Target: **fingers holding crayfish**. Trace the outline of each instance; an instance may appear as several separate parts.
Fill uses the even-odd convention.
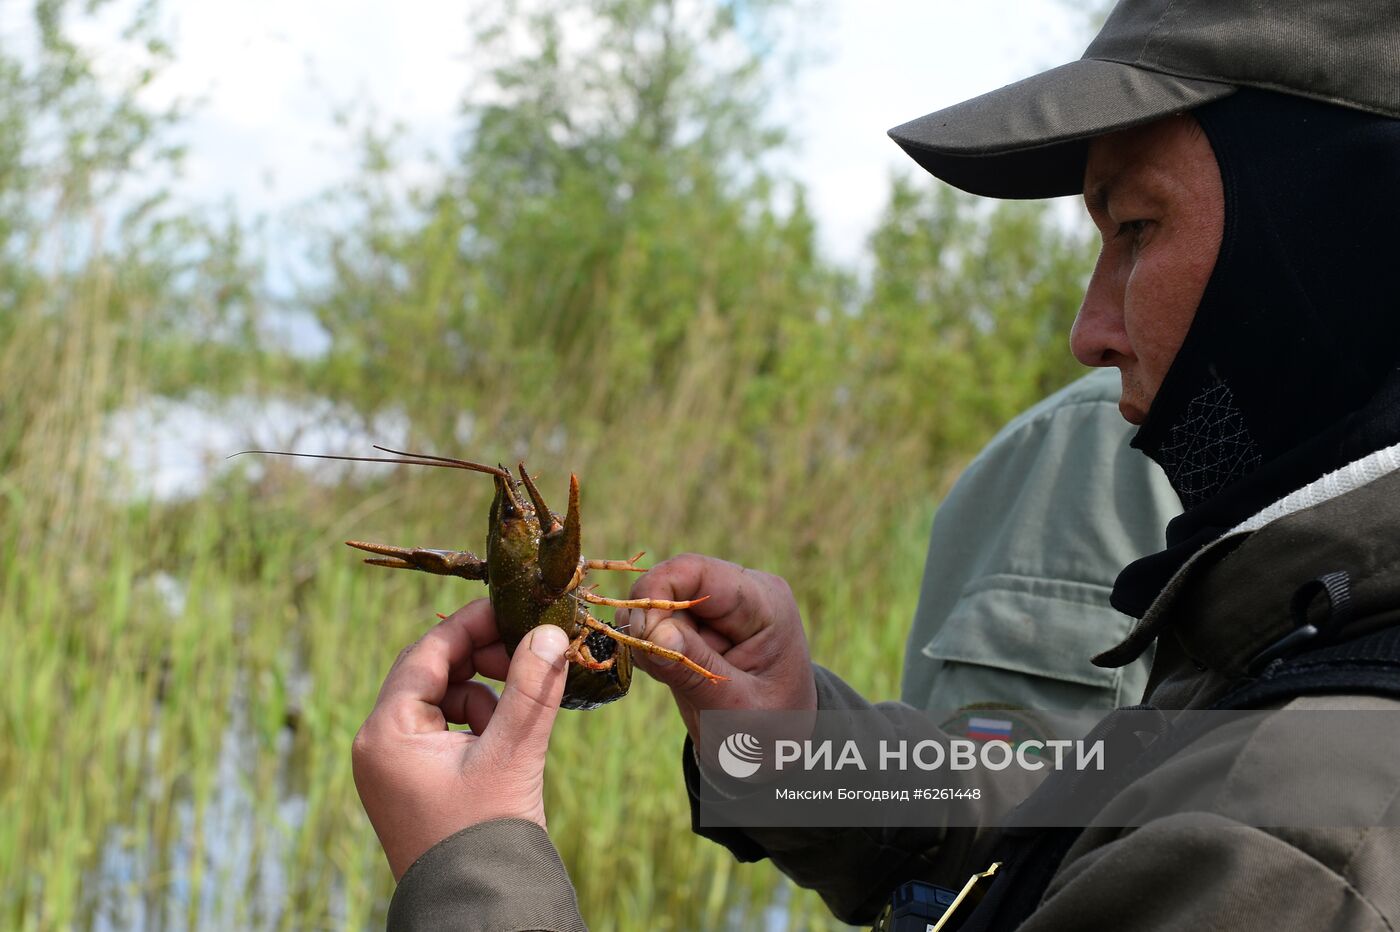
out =
[[[475,642],[471,673],[454,674],[453,683],[455,687],[458,680],[477,674],[502,682],[506,677],[510,662],[510,656],[496,629],[494,613],[490,608],[489,599],[478,599],[449,615],[436,613],[437,618],[444,622],[456,622],[461,618],[468,626]]]
[[[685,667],[638,652],[637,666],[672,688],[683,717],[694,736],[700,710],[716,708],[789,709],[815,709],[815,686],[801,617],[788,585],[779,577],[712,558],[689,553],[660,563],[635,583],[631,594],[638,598],[685,600],[703,593],[713,597],[686,611],[643,610],[629,612],[630,631],[670,649],[679,651],[702,665],[730,676],[734,684],[715,691]]]
[[[712,672],[680,652],[663,647],[650,641],[628,635],[596,619],[587,616],[583,621],[586,628],[603,633],[609,637],[638,651],[676,662],[711,682],[726,681],[728,677]],[[581,648],[587,651],[586,642]]]
[[[479,735],[484,731],[499,698],[495,690],[479,680],[449,683],[440,706],[446,721],[452,724],[468,724],[474,733]]]
[[[479,673],[493,677],[505,675],[508,662],[488,599],[473,602],[447,616],[414,644],[402,651],[386,677],[377,705],[410,732],[443,730],[446,718],[442,704],[455,684],[464,683]]]
[[[785,581],[779,577],[722,560],[695,554],[684,554],[659,563],[634,583],[630,594],[635,600],[651,599],[657,602],[693,600],[691,604],[699,607],[689,614],[695,622],[731,645],[742,644],[780,620],[787,626],[802,627],[791,593]],[[649,636],[656,625],[666,619],[664,613],[648,611],[643,635]],[[703,602],[695,596],[702,593],[711,597]]]
[[[392,568],[411,569],[441,575],[450,575],[475,580],[483,580],[487,578],[486,562],[469,552],[403,547],[360,541],[346,541],[347,546],[379,555],[379,557],[366,559],[367,564]]]

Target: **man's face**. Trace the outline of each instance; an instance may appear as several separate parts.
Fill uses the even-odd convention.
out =
[[[1224,226],[1223,190],[1218,166],[1207,138],[1190,115],[1180,115],[1093,139],[1090,145],[1084,186],[1086,206],[1103,239],[1102,249],[1071,334],[1071,351],[1085,366],[1118,366],[1122,379],[1121,413],[1130,423],[1141,424],[1187,333],[1216,261]]]

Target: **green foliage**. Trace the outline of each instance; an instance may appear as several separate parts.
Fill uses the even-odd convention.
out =
[[[331,403],[369,425],[385,413],[404,417],[413,445],[488,460],[526,458],[556,501],[571,470],[583,480],[585,548],[593,557],[703,550],[789,577],[805,613],[815,656],[876,698],[893,695],[934,498],[959,464],[1008,417],[1074,375],[1064,341],[1088,265],[1087,244],[1037,205],[982,206],[923,177],[897,179],[872,245],[871,281],[822,258],[802,188],[773,169],[785,145],[765,106],[780,81],[779,2],[650,0],[480,4],[474,57],[484,68],[463,107],[464,145],[433,178],[403,193],[389,130],[367,129],[363,175],[332,199],[351,220],[321,231],[313,261],[322,282],[290,303],[317,318],[331,339],[328,353],[306,360],[271,342],[257,227],[173,207],[162,197],[174,112],[149,113],[140,95],[167,56],[153,3],[137,6],[128,35],[146,63],[113,83],[68,36],[69,5],[43,0],[34,5],[38,52],[27,58],[0,47],[0,470],[0,722],[13,739],[0,745],[0,836],[0,926],[43,927],[89,922],[309,927],[382,924],[391,882],[349,779],[347,749],[393,654],[444,610],[482,590],[439,579],[362,570],[337,542],[349,536],[437,546],[480,547],[490,484],[454,473],[309,474],[278,460],[215,475],[197,499],[133,502],[115,493],[106,437],[112,413],[167,399],[245,397]],[[680,728],[663,691],[643,681],[629,700],[597,713],[563,716],[551,749],[550,823],[594,928],[740,926],[782,902],[794,928],[831,924],[818,900],[690,835],[676,760],[651,749],[679,746]]]
[[[546,411],[545,431],[584,421],[615,422],[640,398],[673,393],[693,359],[696,322],[721,329],[727,345],[760,366],[773,357],[777,319],[809,313],[833,278],[813,257],[810,220],[801,205],[782,212],[776,201],[790,190],[755,167],[780,137],[761,123],[760,62],[751,55],[712,74],[707,49],[739,43],[733,8],[703,4],[682,18],[674,1],[536,5],[480,27],[475,58],[494,62],[465,108],[471,131],[457,164],[428,189],[416,192],[414,221],[405,226],[376,189],[360,198],[365,225],[331,237],[332,286],[314,305],[334,341],[323,384],[369,408],[393,402],[373,387],[408,380],[417,424],[431,425],[427,439],[448,443],[459,410],[501,405],[487,421],[508,422]],[[523,52],[502,57],[496,48],[524,20]],[[590,39],[565,41],[565,23]],[[564,399],[570,409],[546,413]],[[451,385],[447,398],[432,389]]]
[[[867,359],[865,388],[877,398],[877,433],[892,436],[917,425],[924,458],[940,465],[976,446],[1031,401],[1067,383],[1082,370],[1068,353],[1068,334],[1087,281],[1092,253],[1084,236],[1057,226],[1046,203],[1001,201],[993,207],[945,186],[930,185],[925,178],[895,178],[887,211],[871,242],[876,265],[871,291],[852,337]]]

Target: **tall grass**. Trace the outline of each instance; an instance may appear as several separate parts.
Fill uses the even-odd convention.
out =
[[[133,317],[117,313],[98,266],[58,311],[37,303],[20,308],[3,353],[5,422],[12,446],[0,513],[5,544],[0,593],[0,810],[0,925],[16,928],[111,926],[340,928],[382,924],[392,882],[351,784],[347,748],[392,658],[443,612],[484,593],[476,584],[365,569],[338,541],[353,535],[409,543],[480,547],[490,484],[448,473],[403,471],[329,488],[274,462],[255,481],[235,470],[191,502],[131,502],[112,484],[121,474],[102,451],[106,411],[143,402],[144,341],[128,339]],[[694,394],[668,403],[650,401],[590,442],[552,452],[536,441],[523,450],[556,497],[570,468],[582,476],[587,552],[611,557],[646,548],[654,559],[686,548],[706,551],[786,574],[804,605],[815,657],[875,696],[893,696],[934,490],[901,484],[895,471],[865,475],[847,468],[817,510],[788,466],[706,476],[694,464],[711,461],[706,438],[725,428],[726,402],[702,386],[733,384],[718,370],[693,373]],[[582,908],[596,929],[748,926],[777,901],[800,929],[831,922],[812,896],[778,894],[783,882],[768,865],[737,865],[724,850],[691,836],[678,761],[683,733],[664,689],[642,678],[629,699],[600,711],[563,715],[552,743],[547,791],[552,832],[577,882]],[[780,436],[765,463],[807,462],[840,424]],[[518,451],[488,442],[470,454],[502,458]],[[859,517],[870,511],[902,517],[877,529]],[[693,362],[719,366],[719,358],[698,353]]]

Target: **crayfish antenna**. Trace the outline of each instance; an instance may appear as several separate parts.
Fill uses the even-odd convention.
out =
[[[394,450],[378,444],[373,444],[374,448],[394,455],[408,457],[420,460],[428,460],[445,465],[473,470],[499,476],[504,475],[509,478],[509,473],[501,466],[494,467],[460,459],[427,454],[415,453]]]
[[[374,444],[374,448],[404,458],[366,457],[343,455],[318,454],[265,450],[244,450],[229,455],[226,459],[245,454],[255,454],[356,462],[368,462],[466,469],[496,475],[499,480],[500,475],[510,476],[502,467],[492,467],[467,461],[422,454],[405,453]]]
[[[374,448],[401,458],[366,457],[285,452],[286,451],[248,450],[232,454],[229,458],[247,453],[358,462],[378,462],[405,465],[415,465],[465,469],[494,475],[499,499],[503,505],[504,513],[498,516],[494,502],[491,513],[493,525],[498,518],[510,519],[519,517],[523,512],[515,480],[502,464],[495,467],[469,461],[440,456],[399,451],[375,444]]]
[[[560,593],[566,590],[578,569],[581,556],[581,523],[579,509],[579,485],[576,475],[571,474],[568,507],[564,523],[541,538],[540,547],[541,579],[548,593]]]

